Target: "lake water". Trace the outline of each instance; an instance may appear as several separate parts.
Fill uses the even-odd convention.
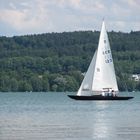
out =
[[[140,140],[140,93],[137,92],[133,93],[129,93],[136,98],[127,101],[76,101],[68,98],[66,93],[0,93],[0,140]],[[128,95],[126,92],[125,95]]]

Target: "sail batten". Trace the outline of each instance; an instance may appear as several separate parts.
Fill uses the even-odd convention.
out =
[[[77,95],[82,96],[80,95],[85,95],[100,94],[100,92],[104,91],[105,90],[110,90],[118,91],[118,87],[117,83],[116,78],[114,67],[113,60],[111,52],[110,45],[108,37],[106,30],[104,21],[103,21],[100,35],[99,40],[98,46],[97,50],[96,50],[92,60],[90,64],[86,74],[80,87],[78,91]]]

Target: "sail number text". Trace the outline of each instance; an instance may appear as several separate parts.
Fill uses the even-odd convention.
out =
[[[109,50],[105,50],[104,52],[103,50],[103,54],[105,57],[105,63],[111,63],[112,61],[111,51]]]

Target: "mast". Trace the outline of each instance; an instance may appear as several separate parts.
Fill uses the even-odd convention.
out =
[[[115,73],[113,60],[108,37],[105,25],[105,22],[103,21],[100,35],[99,40],[98,48],[97,52],[97,56],[96,60],[95,69],[93,80],[92,87],[92,91],[103,91],[105,89],[111,89],[115,91],[118,91],[118,87],[116,79],[116,77]]]

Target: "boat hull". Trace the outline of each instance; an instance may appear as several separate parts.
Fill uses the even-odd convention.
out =
[[[107,100],[105,101],[110,100],[128,100],[133,98],[135,97],[125,96],[104,96],[100,95],[86,96],[80,96],[72,95],[68,95],[68,97],[72,98],[70,99],[81,100]]]

